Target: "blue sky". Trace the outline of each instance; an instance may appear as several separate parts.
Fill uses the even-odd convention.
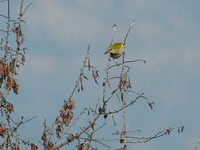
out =
[[[42,129],[42,122],[45,117],[50,125],[64,100],[69,95],[78,76],[79,70],[88,45],[91,44],[92,54],[92,59],[95,65],[102,69],[105,67],[107,57],[103,54],[110,41],[113,24],[117,24],[117,28],[114,39],[116,41],[123,41],[124,37],[131,22],[134,18],[136,21],[128,38],[126,52],[127,59],[136,59],[141,58],[147,61],[146,65],[140,63],[134,64],[131,73],[135,90],[146,93],[144,94],[153,99],[156,103],[154,111],[149,110],[144,103],[138,103],[128,120],[128,126],[134,128],[140,128],[144,130],[144,134],[147,133],[151,134],[155,132],[171,126],[181,125],[185,125],[185,131],[181,134],[172,133],[172,135],[163,137],[145,144],[132,145],[129,149],[151,150],[160,149],[164,150],[173,149],[179,149],[184,150],[193,149],[197,141],[200,137],[200,123],[198,119],[200,111],[200,71],[198,67],[200,64],[200,52],[199,48],[200,30],[199,31],[200,21],[199,17],[200,11],[200,0],[188,0],[125,0],[127,1],[105,0],[98,1],[92,0],[70,0],[66,1],[62,0],[34,0],[26,16],[25,32],[26,34],[26,43],[29,50],[27,54],[27,62],[21,69],[18,78],[21,85],[21,92],[15,99],[17,116],[23,115],[28,118],[32,116],[39,115],[36,119],[25,125],[26,131],[22,131],[25,137],[31,136],[34,142],[38,142],[40,138]],[[89,99],[83,104],[90,104]],[[90,95],[95,99],[96,95]]]

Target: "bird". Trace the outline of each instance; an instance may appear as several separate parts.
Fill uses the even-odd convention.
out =
[[[123,55],[125,47],[125,44],[123,43],[118,42],[120,43],[115,43],[110,45],[107,49],[107,50],[104,54],[104,55],[109,53],[110,55],[114,60],[116,62],[117,59]]]

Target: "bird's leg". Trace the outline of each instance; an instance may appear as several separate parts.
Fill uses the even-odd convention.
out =
[[[124,51],[123,53],[122,56],[123,54],[122,59],[122,63],[126,62],[125,61],[124,59],[125,53]]]
[[[108,59],[110,63],[111,59],[111,55],[109,55],[109,59]]]

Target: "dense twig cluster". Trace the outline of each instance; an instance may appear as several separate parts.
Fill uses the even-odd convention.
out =
[[[18,3],[19,11],[17,17],[15,13],[11,12],[12,9],[10,0],[2,0],[0,4],[0,8],[7,8],[0,16],[1,21],[0,32],[0,40],[1,38],[0,47],[0,103],[1,118],[0,127],[0,149],[6,149],[19,150],[21,143],[25,145],[30,145],[30,143],[25,141],[21,139],[18,132],[18,128],[23,124],[28,121],[24,121],[23,117],[18,121],[12,118],[12,113],[14,110],[14,106],[10,100],[8,100],[8,95],[13,91],[17,95],[19,91],[19,85],[17,81],[16,77],[19,67],[25,63],[25,53],[27,49],[24,45],[24,37],[23,26],[24,22],[23,18],[30,4],[25,6],[24,0],[20,0]]]

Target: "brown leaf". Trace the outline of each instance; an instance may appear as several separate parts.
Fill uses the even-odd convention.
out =
[[[43,132],[43,134],[41,138],[44,142],[45,144],[47,142],[48,138],[46,132]]]
[[[7,46],[5,49],[6,52],[9,53],[11,49],[11,48]]]
[[[62,121],[58,118],[56,118],[55,123],[56,124],[62,124]]]
[[[74,109],[76,105],[75,101],[73,100],[71,100],[71,105],[72,109]]]
[[[6,81],[5,88],[6,90],[10,90],[13,85],[13,81],[8,75],[7,79],[7,83]]]
[[[0,75],[4,75],[4,73],[5,65],[1,63],[0,64]]]
[[[54,144],[50,143],[44,148],[47,150],[53,150],[53,145]]]
[[[14,105],[13,104],[9,102],[10,103],[7,103],[6,111],[9,113],[13,112],[14,110]]]
[[[5,130],[0,122],[0,135],[3,139],[5,135],[6,134]]]
[[[68,116],[69,115],[65,115],[61,118],[63,119],[63,124],[68,125],[71,121],[72,117]]]
[[[60,125],[57,125],[56,130],[56,134],[58,138],[60,138],[62,134],[62,130]]]
[[[119,83],[118,87],[120,88],[120,91],[124,85],[125,87],[126,81],[126,79],[121,78],[119,82]]]
[[[16,38],[16,42],[19,44],[24,42],[24,35],[20,26],[15,28]]]
[[[120,143],[124,143],[125,140],[122,138],[120,139]]]
[[[20,150],[19,144],[13,143],[13,145],[11,149],[12,150]]]
[[[84,143],[82,142],[78,145],[78,149],[76,150],[84,150]]]
[[[70,110],[70,111],[75,108],[75,104],[76,105],[74,100],[68,100],[70,101],[66,101],[63,107],[64,111]]]
[[[31,150],[37,150],[38,148],[38,146],[32,143],[31,144]]]
[[[12,87],[13,90],[15,94],[18,94],[19,89],[19,85],[18,85],[16,80],[13,80]]]

